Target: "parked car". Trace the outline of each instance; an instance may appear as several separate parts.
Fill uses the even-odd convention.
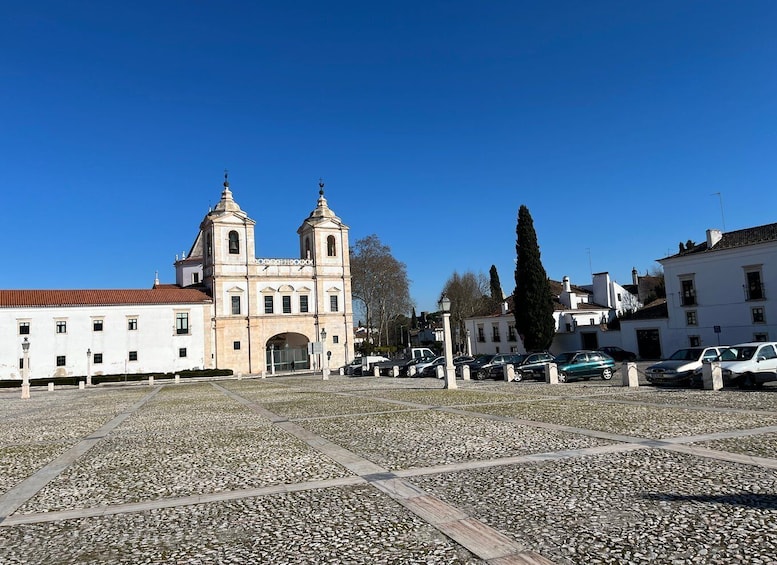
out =
[[[721,362],[722,376],[724,385],[733,385],[745,388],[760,387],[765,382],[777,380],[777,342],[752,342],[731,346],[723,350],[717,360]]]
[[[703,362],[710,362],[719,356],[724,347],[696,347],[680,349],[674,352],[668,359],[649,366],[645,371],[646,378],[652,385],[678,385],[701,386],[702,382],[702,370]]]
[[[555,357],[551,354],[547,352],[537,352],[525,355],[519,364],[515,366],[515,381],[519,382],[525,379],[545,380],[545,369],[548,364],[555,361]]]
[[[485,366],[484,369],[486,372],[486,378],[500,380],[504,380],[506,365],[511,364],[514,368],[522,362],[527,356],[526,354],[511,354],[509,355],[504,355],[502,359],[498,362]]]
[[[440,365],[444,365],[445,361],[445,356],[439,356],[434,358],[426,358],[419,362],[415,364],[416,370],[416,374],[420,376],[424,369],[434,364]]]
[[[343,367],[343,373],[346,375],[353,375],[354,370],[358,367],[360,368],[362,363],[361,357],[358,357]]]
[[[440,357],[435,359],[433,363],[424,367],[421,377],[437,377],[437,366],[445,366],[445,357]],[[453,362],[456,375],[459,376],[459,365],[474,361],[474,358],[470,356],[461,356],[453,358]]]
[[[582,350],[562,353],[555,358],[555,362],[558,368],[558,378],[559,382],[566,382],[578,379],[588,380],[594,377],[600,377],[604,380],[608,380],[612,379],[615,369],[615,361],[605,353],[598,351],[588,351]]]
[[[378,363],[388,361],[388,358],[381,356],[365,356],[360,358],[361,361],[361,365],[353,368],[352,376],[360,376],[364,375],[369,376],[373,376],[373,367]]]
[[[598,349],[597,351],[605,353],[615,360],[617,362],[621,362],[628,361],[626,362],[636,361],[637,355],[633,352],[625,350],[620,347],[616,346],[605,346]]]
[[[492,379],[499,378],[494,370],[497,365],[504,365],[508,363],[514,363],[518,354],[510,353],[512,354],[498,354],[487,356],[489,358],[482,360],[480,362],[476,361],[470,365],[471,374],[478,380],[482,380],[487,378]],[[504,372],[501,373],[501,378],[504,378]]]

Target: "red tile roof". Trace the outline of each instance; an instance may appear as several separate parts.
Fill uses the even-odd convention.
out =
[[[208,295],[197,289],[182,288],[172,285],[161,285],[152,289],[118,289],[96,290],[0,290],[0,307],[42,307],[65,306],[98,306],[121,305],[163,304],[179,304],[208,303],[212,301]]]

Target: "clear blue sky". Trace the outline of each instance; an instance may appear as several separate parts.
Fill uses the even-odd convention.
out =
[[[706,228],[738,229],[777,221],[777,5],[774,1],[454,2],[377,2],[29,1],[0,3],[0,179],[6,208],[0,228],[5,243],[0,288],[149,288],[158,269],[162,282],[174,282],[174,255],[188,249],[209,206],[218,201],[225,167],[237,202],[256,220],[258,257],[297,257],[297,227],[316,205],[318,177],[324,177],[329,205],[350,227],[351,243],[374,232],[406,264],[417,311],[434,309],[442,286],[453,271],[484,273],[495,263],[506,293],[514,289],[516,210],[525,203],[533,217],[545,269],[553,280],[568,275],[575,284],[590,284],[591,272],[608,271],[617,282],[629,283],[632,266],[644,273],[685,240],[703,241]]]

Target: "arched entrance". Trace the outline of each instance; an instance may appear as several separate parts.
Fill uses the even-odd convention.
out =
[[[289,332],[274,335],[266,342],[266,369],[270,374],[274,374],[278,372],[289,372],[309,369],[309,359],[307,346],[308,342],[307,337],[301,334]]]

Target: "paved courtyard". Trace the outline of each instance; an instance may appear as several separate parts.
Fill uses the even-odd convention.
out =
[[[89,389],[33,389],[31,400],[20,401],[19,390],[0,390],[0,564],[161,563],[493,564],[686,563],[777,564],[777,387],[757,391],[710,391],[620,387],[619,380],[561,384],[459,381],[459,390],[445,390],[437,379],[348,378],[296,375],[271,378],[219,379],[195,382],[97,386]]]

